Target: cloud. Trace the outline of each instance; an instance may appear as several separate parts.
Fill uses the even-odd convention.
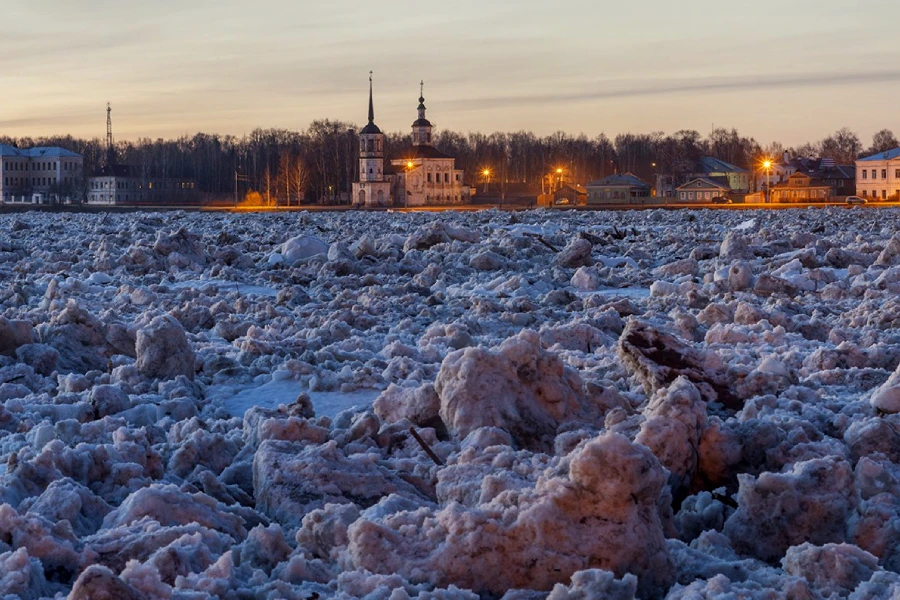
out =
[[[756,75],[744,77],[708,77],[658,80],[619,87],[564,93],[472,98],[451,102],[456,107],[474,109],[489,106],[495,109],[498,104],[511,105],[538,105],[622,98],[672,95],[676,94],[771,89],[789,89],[813,87],[823,87],[900,82],[900,69],[857,73],[842,72],[800,75]]]

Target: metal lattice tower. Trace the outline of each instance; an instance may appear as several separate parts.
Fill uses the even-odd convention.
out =
[[[110,164],[114,163],[115,155],[113,137],[112,130],[111,107],[110,103],[107,103],[107,162]]]

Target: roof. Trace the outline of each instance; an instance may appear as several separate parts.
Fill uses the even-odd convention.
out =
[[[92,176],[95,177],[136,177],[136,170],[132,165],[118,164],[113,164],[111,165],[107,165],[96,171]]]
[[[856,162],[880,161],[887,160],[892,160],[896,158],[900,157],[900,147],[890,150],[870,156],[861,158]]]
[[[742,173],[747,172],[745,169],[713,157],[705,156],[699,159],[698,164],[701,171],[708,172],[729,172]]]
[[[575,192],[579,195],[587,195],[587,190],[581,186],[576,184],[564,184],[560,189],[556,191],[557,194],[565,190],[571,190]]]
[[[381,134],[383,133],[377,126],[374,122],[370,122],[360,131],[360,135]]]
[[[0,156],[12,156],[33,158],[54,157],[66,157],[81,158],[81,155],[63,148],[57,147],[39,147],[28,149],[21,149],[0,143]]]
[[[708,188],[712,187],[726,191],[730,191],[730,187],[726,184],[722,183],[714,178],[702,177],[700,178],[696,178],[685,184],[676,188],[678,190],[690,188],[704,187]],[[696,185],[698,184],[705,184],[703,185]]]
[[[808,184],[804,185],[792,185],[790,178],[783,182],[772,184],[772,189],[800,189],[823,188],[830,188],[831,186],[819,178],[811,177],[807,174],[798,172],[791,176],[793,178],[798,175],[806,177],[810,180]]]
[[[441,152],[434,147],[429,145],[413,145],[406,150],[401,156],[394,160],[425,159],[443,159],[452,158],[452,157]]]
[[[420,118],[415,121],[412,125],[412,127],[432,127],[432,126],[431,122],[424,118]]]
[[[37,147],[25,151],[27,155],[33,158],[46,157],[81,157],[81,155],[63,148],[57,147]]]
[[[633,187],[650,188],[650,185],[646,183],[637,177],[630,173],[624,174],[614,174],[599,180],[588,183],[587,187],[602,187],[625,186]]]
[[[4,144],[0,144],[0,156],[23,156],[22,152],[18,149],[12,146]]]
[[[833,165],[835,166],[813,169],[806,171],[811,177],[821,179],[856,179],[856,173],[855,166],[843,165]]]

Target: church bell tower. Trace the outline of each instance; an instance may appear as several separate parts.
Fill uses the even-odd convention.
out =
[[[433,127],[430,121],[427,120],[425,115],[426,111],[424,95],[424,80],[420,84],[420,91],[419,104],[417,108],[418,112],[418,119],[413,123],[412,128],[413,146],[432,145],[432,131]]]
[[[359,133],[360,146],[360,182],[384,182],[384,136],[374,121],[373,85],[372,72],[370,71],[369,83],[370,83],[369,95],[368,124]]]
[[[369,88],[368,123],[359,133],[360,152],[359,157],[359,181],[353,184],[353,198],[352,202],[358,206],[388,206],[391,202],[391,181],[385,177],[384,166],[384,135],[374,121],[373,82],[373,74],[370,70]]]

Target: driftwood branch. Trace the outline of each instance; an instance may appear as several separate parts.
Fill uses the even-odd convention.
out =
[[[559,252],[559,250],[552,244],[545,239],[542,235],[529,232],[524,232],[524,235],[538,240],[542,244],[551,250],[555,252]]]
[[[409,431],[413,437],[431,459],[439,466],[444,466],[444,463],[419,434],[412,425],[409,429]]]

